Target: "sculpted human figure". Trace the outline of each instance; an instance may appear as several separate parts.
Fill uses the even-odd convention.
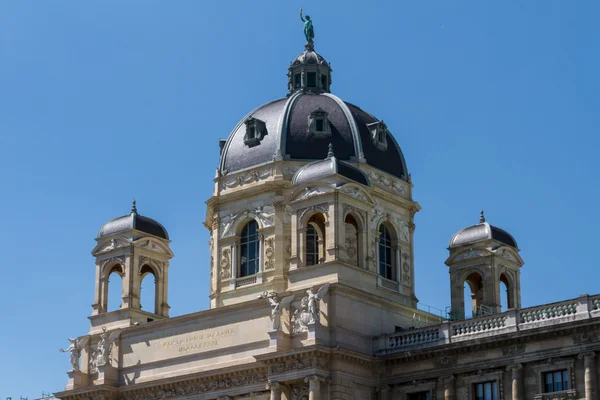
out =
[[[328,290],[330,285],[329,284],[325,284],[317,291],[313,288],[307,290],[307,304],[308,312],[311,317],[311,322],[316,322],[317,324],[320,320],[319,311],[319,302],[324,296]]]
[[[312,42],[314,38],[314,32],[313,23],[311,19],[310,20],[310,16],[306,15],[306,19],[302,16],[303,11],[301,7],[300,11],[300,15],[301,19],[304,23],[304,32],[307,42]]]
[[[67,349],[58,349],[62,352],[70,352],[70,362],[74,371],[80,371],[79,364],[79,358],[82,350],[87,343],[89,337],[86,337],[79,340],[75,338],[68,338],[70,344]]]
[[[276,331],[280,330],[281,326],[281,311],[289,305],[292,301],[294,297],[293,295],[286,297],[280,302],[276,293],[272,293],[269,297],[266,292],[262,295],[258,297],[262,298],[266,298],[270,304],[271,308],[272,330]]]

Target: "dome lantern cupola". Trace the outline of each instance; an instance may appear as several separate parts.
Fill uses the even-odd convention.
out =
[[[331,67],[323,57],[314,51],[314,33],[313,22],[308,15],[304,18],[301,11],[300,16],[305,25],[304,32],[307,41],[304,52],[297,56],[288,69],[288,89],[290,94],[300,90],[315,93],[329,93],[331,82]]]
[[[301,90],[314,93],[330,93],[331,77],[331,73],[332,69],[326,60],[314,50],[314,43],[310,41],[305,44],[305,48],[304,52],[297,56],[295,60],[290,65],[288,72],[288,89],[290,94],[296,91]]]

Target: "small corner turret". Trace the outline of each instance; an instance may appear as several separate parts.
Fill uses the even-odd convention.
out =
[[[520,268],[524,263],[520,256],[516,241],[509,233],[486,222],[484,212],[481,211],[479,223],[461,230],[452,237],[449,246],[450,255],[445,262],[450,269],[451,293],[451,318],[459,320],[466,317],[466,305],[464,299],[464,287],[466,282],[471,293],[471,308],[473,316],[489,315],[501,312],[504,298],[504,306],[508,309],[521,308],[520,289]],[[506,286],[507,292],[505,296],[501,293],[501,283]]]
[[[90,334],[100,333],[103,326],[110,330],[130,326],[136,323],[148,322],[169,317],[169,307],[167,300],[168,273],[169,261],[173,256],[169,246],[170,242],[166,229],[157,221],[139,214],[135,200],[129,214],[109,221],[100,230],[96,239],[97,243],[91,254],[96,258],[95,298],[92,305],[91,326]],[[142,309],[142,281],[149,274],[154,276],[154,304],[145,304]],[[109,284],[121,286],[120,308],[113,310],[109,310]]]

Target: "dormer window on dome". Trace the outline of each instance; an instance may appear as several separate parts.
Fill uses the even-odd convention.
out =
[[[325,138],[331,136],[331,130],[327,112],[319,107],[318,109],[312,112],[309,116],[308,127],[308,131],[312,136],[317,137]]]
[[[387,127],[383,121],[379,121],[372,123],[366,125],[370,129],[372,139],[377,148],[381,150],[387,150],[387,134],[388,132]]]
[[[246,129],[246,133],[244,137],[244,142],[247,146],[252,147],[258,145],[262,140],[267,133],[266,126],[265,122],[253,117],[248,117],[245,122]]]

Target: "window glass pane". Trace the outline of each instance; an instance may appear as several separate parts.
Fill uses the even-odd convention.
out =
[[[569,381],[568,372],[567,370],[563,370],[562,372],[563,390],[567,390],[570,388]]]
[[[243,229],[241,234],[240,257],[240,277],[242,277],[254,274],[258,272],[258,260],[260,252],[260,244],[257,233],[258,229],[258,224],[254,221],[250,221]]]
[[[306,265],[311,266],[309,265],[314,265],[318,264],[319,255],[318,254],[318,233],[315,227],[310,223],[307,228],[306,239]]]
[[[307,75],[307,86],[310,87],[316,87],[316,73],[314,72],[309,72]]]
[[[476,387],[476,400],[483,400],[483,384],[477,384]]]
[[[322,118],[317,118],[315,122],[316,122],[316,131],[321,132],[324,130],[324,122]]]
[[[487,400],[492,400],[492,387],[491,383],[485,383],[484,386],[484,399]]]
[[[554,391],[561,391],[563,390],[562,385],[562,375],[561,371],[557,371],[553,373],[554,387]]]

